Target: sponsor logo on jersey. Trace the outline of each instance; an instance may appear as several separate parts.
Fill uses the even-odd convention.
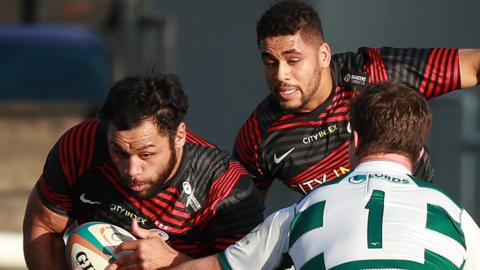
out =
[[[295,147],[293,147],[282,155],[278,157],[277,158],[277,153],[274,154],[274,163],[277,164],[278,164],[284,160],[291,152],[295,150]]]
[[[357,175],[350,177],[349,177],[348,181],[353,184],[356,184],[361,183],[371,178],[375,178],[388,181],[394,183],[403,184],[407,184],[411,182],[407,179],[404,179],[396,177],[393,177],[385,174],[377,173],[372,173],[374,174],[361,175]]]
[[[316,188],[320,185],[326,182],[334,179],[349,172],[349,168],[340,167],[335,169],[331,172],[333,172],[335,176],[329,179],[327,174],[323,174],[321,177],[308,180],[305,181],[299,184],[291,185],[290,187],[294,189],[294,190],[299,189],[305,194],[306,194]]]
[[[93,205],[97,204],[101,204],[101,203],[97,201],[93,201],[88,199],[85,197],[86,193],[83,193],[79,198],[81,202],[86,203],[84,204],[89,204]]]
[[[124,207],[120,205],[114,204],[110,204],[110,211],[112,211],[116,212],[120,214],[128,217],[135,220],[139,223],[145,225],[147,220],[146,218],[139,216],[136,214],[128,210]]]
[[[355,84],[359,85],[364,86],[367,84],[367,76],[363,74],[355,74],[347,73],[344,77],[344,81],[351,84]]]
[[[354,175],[356,176],[349,177],[348,182],[353,183],[351,184],[356,184],[361,183],[365,181],[366,181],[367,177],[367,175]]]
[[[193,193],[194,191],[191,186],[188,180],[182,183],[183,190],[183,194],[184,192],[187,196],[188,194],[187,198],[186,207],[192,206],[191,207],[196,213],[200,208],[201,210],[201,205]]]
[[[314,189],[318,186],[326,182],[327,180],[327,175],[325,174],[324,173],[323,178],[319,179],[315,178],[310,180],[304,181],[303,183],[299,184],[291,185],[291,188],[295,189],[298,188],[305,194],[306,194]]]
[[[396,177],[394,177],[387,175],[379,173],[375,173],[373,174],[368,174],[368,177],[371,178],[377,178],[385,180],[393,183],[402,184],[407,184],[411,182],[407,179],[404,179]]]
[[[332,133],[338,130],[338,126],[336,124],[332,124],[321,130],[312,135],[307,136],[302,139],[302,142],[305,144],[309,144],[315,142]]]

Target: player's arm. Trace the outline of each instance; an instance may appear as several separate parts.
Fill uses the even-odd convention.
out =
[[[193,270],[200,269],[219,270],[223,270],[223,269],[219,261],[219,259],[218,255],[213,255],[206,257],[188,261],[179,265],[166,269],[173,270]]]
[[[48,209],[40,199],[34,187],[29,197],[25,213],[23,224],[24,250],[25,261],[29,269],[50,269],[54,270],[59,269],[68,269],[65,259],[65,246],[63,240],[63,233],[68,224],[68,218],[60,215]]]
[[[467,255],[466,261],[463,270],[469,270],[480,269],[480,229],[470,215],[463,209],[461,219],[461,223],[462,231],[464,232],[465,240]]]
[[[209,192],[209,201],[214,203],[211,205],[206,205],[210,210],[206,214],[211,216],[204,230],[204,235],[208,237],[204,238],[205,244],[209,246],[210,254],[222,251],[228,246],[240,239],[263,221],[264,204],[258,193],[252,180],[244,170],[239,166],[237,162],[231,163],[230,168],[224,176],[217,180],[214,186]],[[241,175],[234,176],[235,171]],[[234,177],[238,179],[230,179]]]
[[[459,52],[460,71],[461,81],[461,88],[468,88],[473,87],[480,84],[480,49],[460,49]]]
[[[288,237],[290,224],[294,216],[295,205],[282,209],[272,214],[261,224],[254,229],[240,240],[233,245],[229,246],[224,252],[219,253],[217,258],[223,269],[260,269],[269,268],[274,269],[279,266],[285,253],[288,252]]]
[[[263,269],[267,266],[271,269],[278,267],[283,257],[283,254],[287,252],[288,242],[288,233],[290,224],[294,216],[294,206],[279,210],[271,215],[261,224],[233,245],[229,246],[225,251],[218,254],[198,259],[188,261],[168,269],[175,270],[208,269],[216,270],[229,269]]]
[[[256,187],[259,192],[260,197],[265,201],[270,187],[274,179],[274,177],[269,174],[261,167],[260,163],[258,150],[261,143],[260,133],[257,117],[257,111],[254,111],[240,129],[235,140],[233,152],[234,158],[240,162],[243,167],[247,169],[254,181]]]

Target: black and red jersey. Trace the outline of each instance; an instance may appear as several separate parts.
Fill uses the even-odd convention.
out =
[[[276,99],[271,95],[262,101],[240,129],[235,142],[234,155],[244,165],[254,178],[257,188],[261,190],[268,188],[276,177],[290,188],[298,192],[305,194],[322,184],[349,172],[348,151],[350,134],[348,112],[348,103],[357,93],[361,92],[367,83],[391,80],[401,81],[420,91],[428,99],[460,88],[458,49],[427,49],[361,48],[355,53],[351,52],[332,55],[331,72],[333,83],[333,89],[328,99],[311,113],[294,113],[283,111]],[[431,178],[431,167],[428,159],[425,155],[421,163],[417,165],[416,176]]]
[[[47,207],[58,214],[77,220],[80,224],[89,221],[100,221],[112,223],[129,230],[133,219],[137,220],[141,228],[157,230],[172,247],[188,255],[196,257],[214,253],[222,250],[239,239],[262,221],[263,204],[247,171],[225,151],[220,149],[188,131],[180,167],[173,179],[167,182],[161,191],[157,195],[147,199],[139,199],[132,194],[130,190],[119,184],[120,176],[109,156],[107,145],[107,124],[97,119],[91,119],[76,126],[65,133],[50,151],[42,174],[36,185],[40,198]]]

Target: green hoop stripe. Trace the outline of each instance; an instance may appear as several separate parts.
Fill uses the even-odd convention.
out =
[[[460,227],[460,224],[455,221],[448,213],[446,210],[441,207],[436,205],[428,204],[427,207],[427,221],[426,228],[437,232],[447,236],[455,240],[465,248],[466,247],[465,242],[464,234]]]
[[[346,263],[330,268],[330,270],[347,270],[370,269],[380,269],[391,268],[395,269],[416,270],[461,270],[463,267],[463,263],[460,268],[456,266],[451,262],[443,257],[433,252],[426,250],[424,256],[425,254],[425,263],[421,263],[405,260],[368,260],[354,261]],[[320,269],[325,269],[325,266],[325,265],[317,267],[324,267],[324,268],[317,268]],[[322,256],[323,259],[323,253]]]
[[[305,210],[297,214],[292,221],[290,227],[291,232],[289,242],[289,247],[292,247],[293,243],[299,238],[306,233],[315,229],[319,228],[323,226],[323,220],[325,205],[326,201],[320,201],[310,206]]]

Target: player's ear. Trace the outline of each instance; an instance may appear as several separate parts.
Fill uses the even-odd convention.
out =
[[[417,158],[417,161],[421,159],[425,151],[425,149],[426,148],[422,147],[419,154]]]
[[[359,140],[358,133],[356,131],[352,131],[352,134],[353,138],[352,138],[355,151],[355,153],[358,149],[359,144]]]
[[[175,135],[175,141],[174,139],[175,147],[178,148],[182,148],[184,145],[186,141],[187,132],[186,130],[186,126],[184,122],[181,122],[177,128]]]
[[[350,136],[349,147],[349,158],[350,168],[355,168],[357,164],[358,160],[357,154],[358,150],[358,143],[359,141],[358,134],[356,131],[352,131]]]
[[[320,64],[322,68],[326,68],[330,66],[331,56],[331,51],[329,46],[328,43],[324,42],[320,45],[319,52],[319,56]]]

